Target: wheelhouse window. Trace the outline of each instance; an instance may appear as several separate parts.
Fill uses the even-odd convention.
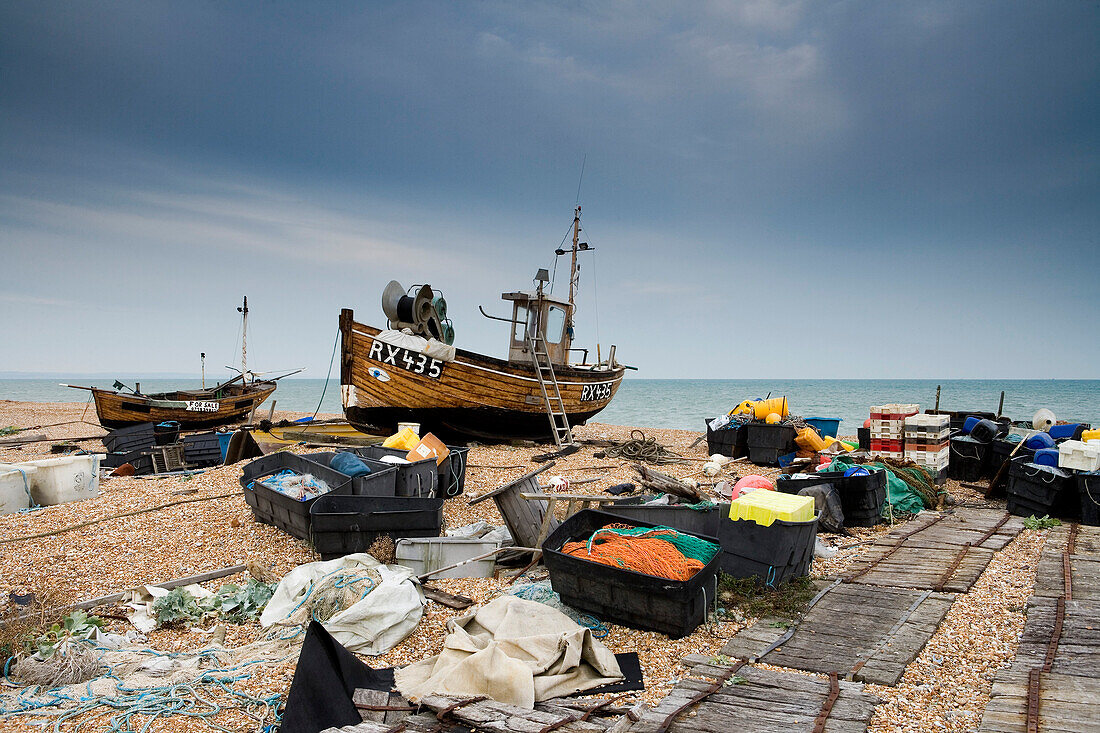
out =
[[[565,323],[565,310],[559,307],[552,305],[548,307],[547,316],[545,327],[545,337],[548,343],[560,343],[563,335]]]
[[[528,317],[528,308],[517,303],[514,313],[514,321],[513,342],[520,344],[525,343],[525,330]]]

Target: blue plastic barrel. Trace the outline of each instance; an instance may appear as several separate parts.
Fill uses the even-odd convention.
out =
[[[975,425],[980,422],[981,418],[974,416],[970,416],[966,418],[962,427],[962,432],[965,434],[969,434]]]
[[[807,424],[815,428],[822,437],[837,437],[841,418],[812,417],[803,418]]]
[[[1061,439],[1072,439],[1076,434],[1080,425],[1081,424],[1066,424],[1064,425],[1054,425],[1049,428],[1048,432],[1051,437],[1056,440]]]
[[[1048,448],[1052,448],[1055,446],[1055,442],[1047,433],[1039,433],[1030,437],[1029,437],[1025,443],[1026,448],[1034,450],[1039,450]]]
[[[1059,451],[1055,448],[1044,448],[1036,451],[1032,462],[1039,465],[1043,465],[1058,468]]]

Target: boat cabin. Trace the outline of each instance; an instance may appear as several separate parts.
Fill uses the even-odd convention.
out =
[[[513,302],[512,327],[508,361],[529,364],[533,360],[528,345],[529,339],[538,334],[543,335],[551,363],[556,366],[568,364],[572,338],[572,307],[568,301],[545,294],[540,286],[539,291],[531,292],[522,291],[502,293],[502,300]]]

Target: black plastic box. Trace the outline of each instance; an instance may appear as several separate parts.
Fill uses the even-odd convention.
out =
[[[767,527],[750,520],[731,520],[727,517],[720,523],[718,537],[722,548],[720,570],[736,578],[755,578],[765,585],[771,587],[808,574],[812,560],[817,531],[817,518],[807,522],[792,522],[777,520]]]
[[[985,474],[990,452],[990,444],[979,442],[968,436],[962,435],[950,439],[949,477],[961,481],[972,482],[980,480]]]
[[[672,580],[605,565],[562,553],[560,549],[567,542],[586,539],[603,526],[622,523],[640,527],[653,527],[653,523],[627,519],[621,516],[596,510],[582,510],[564,521],[543,543],[544,559],[554,591],[560,594],[563,603],[606,620],[637,628],[661,632],[672,638],[680,638],[689,634],[705,620],[707,611],[714,605],[717,588],[717,573],[722,553],[717,552],[712,560],[687,581]],[[702,537],[711,542],[718,544],[716,537]]]
[[[709,418],[705,420],[708,451],[708,455],[717,454],[734,458],[738,458],[748,455],[747,438],[747,432],[743,423],[732,421],[722,428],[715,430],[710,429],[710,422],[716,418]]]
[[[777,481],[777,490],[791,494],[797,494],[804,488],[815,485],[826,484],[833,486],[840,498],[846,526],[870,527],[880,522],[882,509],[885,503],[887,477],[886,470],[869,468],[870,476],[845,476],[842,471],[820,472],[808,478],[793,479],[780,477]]]
[[[1100,473],[1078,473],[1075,478],[1080,508],[1080,523],[1084,525],[1096,526],[1100,525]]]
[[[1007,441],[1003,438],[997,438],[990,445],[985,468],[986,474],[990,478],[994,477],[1004,463],[1019,444]],[[1020,445],[1013,459],[1018,459],[1022,457],[1029,463],[1034,456],[1035,451]]]
[[[730,505],[727,501],[701,511],[696,510],[684,505],[663,505],[615,504],[604,507],[605,511],[625,517],[631,520],[639,520],[654,525],[667,526],[687,534],[709,537],[717,537],[721,522],[729,517]]]
[[[337,452],[318,452],[301,455],[304,459],[314,466],[318,466],[326,471],[351,481],[351,489],[350,494],[364,496],[391,497],[395,496],[397,471],[395,466],[373,459],[359,456],[371,470],[370,475],[351,477],[337,471],[331,467],[330,462]]]
[[[281,451],[252,461],[244,467],[240,482],[244,490],[245,501],[252,509],[255,518],[259,521],[273,525],[302,540],[308,540],[310,535],[310,508],[319,497],[305,501],[298,501],[262,484],[262,478],[286,469],[305,474],[312,474],[329,485],[329,493],[350,494],[353,489],[349,477],[286,451]]]
[[[746,435],[746,443],[749,449],[756,448],[765,448],[778,450],[783,454],[795,451],[795,443],[796,431],[794,426],[780,423],[770,424],[763,422],[750,422],[745,425]]]
[[[430,457],[407,465],[387,464],[396,468],[395,483],[395,495],[401,497],[409,496],[422,497],[436,496],[439,483],[439,474],[435,458]],[[382,462],[382,456],[392,456],[405,459],[408,452],[379,446],[368,446],[350,451],[361,457]]]
[[[112,430],[108,435],[103,437],[102,441],[108,452],[115,453],[125,453],[146,448],[151,448],[155,445],[154,424],[149,422]]]
[[[184,462],[193,467],[207,467],[216,466],[222,464],[220,446],[217,433],[211,431],[207,432],[185,435],[182,439],[184,446]]]
[[[443,522],[443,498],[383,497],[327,494],[318,498],[311,507],[311,545],[326,560],[357,552],[365,552],[378,537],[387,535],[396,540],[406,538],[439,537]]]
[[[466,467],[469,448],[464,446],[448,446],[449,454],[438,467],[439,475],[439,491],[444,498],[450,498],[462,494],[464,490]]]
[[[1034,515],[1039,516],[1048,515],[1068,518],[1077,516],[1080,508],[1071,474],[1064,470],[1023,461],[1013,460],[1010,465],[1007,489],[1009,512],[1022,516]]]
[[[858,446],[861,450],[868,451],[870,450],[871,433],[870,428],[861,428],[857,428]]]

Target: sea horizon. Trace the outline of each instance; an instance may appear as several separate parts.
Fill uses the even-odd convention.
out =
[[[1051,409],[1058,419],[1096,423],[1100,417],[1100,380],[1048,379],[689,379],[637,378],[625,379],[611,404],[591,421],[642,428],[704,430],[704,420],[729,411],[745,399],[786,396],[793,415],[841,418],[840,433],[852,436],[868,417],[870,405],[894,402],[918,404],[923,411],[935,407],[936,387],[940,386],[940,410],[997,412],[1004,391],[1003,414],[1015,420],[1030,420],[1038,408]],[[323,379],[313,378],[280,379],[279,388],[260,410],[267,410],[273,399],[279,411],[342,413],[338,378]],[[85,386],[111,387],[116,378],[62,375],[45,378],[17,378],[0,376],[0,399],[33,402],[87,402],[89,394],[58,385],[57,379],[86,382]],[[139,378],[144,393],[200,387],[199,376]]]

